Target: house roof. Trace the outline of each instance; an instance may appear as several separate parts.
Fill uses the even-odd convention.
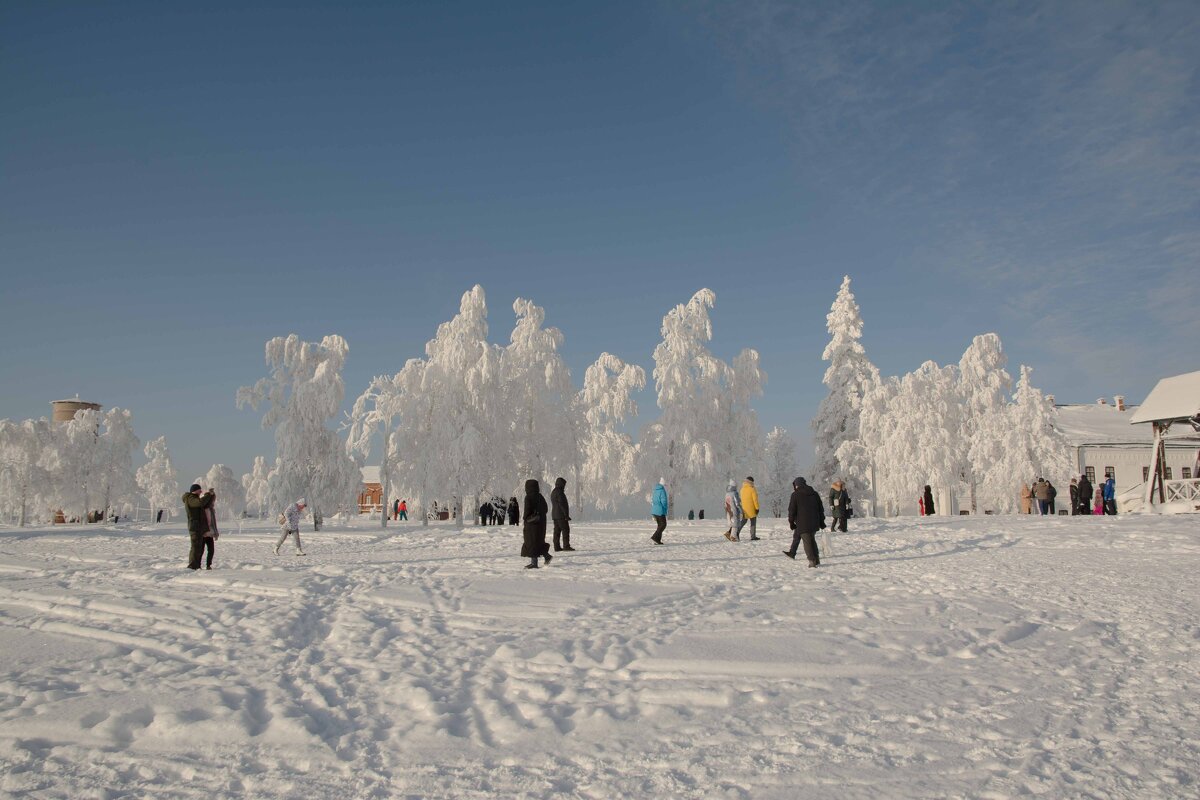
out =
[[[1134,423],[1188,419],[1200,414],[1200,371],[1160,379],[1144,402],[1129,422]]]
[[[1131,406],[1123,411],[1112,405],[1086,404],[1057,406],[1059,427],[1066,436],[1072,446],[1091,445],[1134,445],[1148,448],[1153,441],[1149,429],[1131,427],[1130,422],[1139,407]]]

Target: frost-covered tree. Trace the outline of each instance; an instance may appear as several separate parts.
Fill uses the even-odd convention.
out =
[[[238,408],[268,406],[262,421],[264,429],[274,428],[277,448],[277,477],[272,483],[272,505],[278,509],[304,496],[313,515],[315,529],[319,530],[323,516],[328,513],[349,512],[356,507],[361,485],[361,473],[357,464],[347,455],[344,445],[329,424],[338,414],[344,395],[342,371],[349,348],[345,340],[337,335],[326,336],[320,343],[305,342],[294,334],[271,339],[266,343],[265,356],[271,373],[251,387],[243,387],[237,391]]]
[[[245,491],[240,480],[236,477],[232,469],[222,464],[215,464],[210,468],[201,484],[216,491],[217,498],[215,506],[220,519],[237,519],[242,516],[246,508],[246,498]]]
[[[744,453],[737,436],[749,430],[747,399],[761,390],[761,373],[757,369],[757,353],[745,350],[738,360],[744,383],[736,385],[737,371],[711,353],[706,344],[713,338],[709,310],[715,305],[716,295],[709,289],[701,289],[685,305],[678,305],[664,317],[661,331],[663,339],[654,350],[654,375],[661,417],[643,430],[639,447],[639,472],[645,484],[653,485],[659,477],[665,478],[670,501],[669,514],[673,516],[674,502],[678,491],[692,491],[703,495],[723,494],[724,482],[731,476],[724,473],[738,469],[737,459]],[[746,439],[744,443],[757,460],[761,441]]]
[[[403,406],[400,377],[377,376],[372,381],[365,392],[357,398],[350,415],[348,436],[346,445],[348,453],[365,459],[369,457],[374,445],[375,435],[380,435],[382,440],[380,473],[382,510],[381,517],[381,527],[386,527],[389,516],[392,466],[390,441],[393,425]]]
[[[52,505],[61,510],[67,520],[86,520],[90,511],[94,511],[97,500],[97,483],[95,477],[96,454],[98,448],[101,413],[93,409],[84,409],[77,412],[72,419],[54,426],[53,444],[48,451],[46,464],[51,473]]]
[[[763,505],[775,517],[782,517],[787,509],[792,487],[791,482],[798,474],[796,451],[796,442],[786,429],[776,426],[767,434],[764,457],[766,471],[763,483]]]
[[[978,478],[996,458],[1005,438],[1005,420],[1009,394],[1013,388],[1011,378],[1005,369],[1006,360],[1000,339],[994,332],[975,337],[961,358],[958,367],[959,392],[962,411],[958,436],[961,448],[962,473],[969,487],[971,513],[977,515],[981,489],[986,508],[997,508],[999,500],[995,488],[987,484],[980,488]]]
[[[271,499],[269,477],[269,469],[263,456],[255,456],[251,472],[243,474],[241,481],[245,494],[247,511],[253,510],[256,517],[263,518],[271,504]]]
[[[511,432],[502,437],[498,431],[499,421],[504,418],[499,348],[487,342],[487,311],[485,291],[478,284],[462,296],[458,315],[439,326],[436,337],[426,344],[426,359],[410,359],[394,379],[400,398],[400,420],[391,438],[392,460],[397,484],[407,497],[412,497],[422,513],[434,499],[461,503],[461,498],[473,497],[490,486],[501,471],[499,466],[513,444]],[[464,515],[459,512],[458,519],[462,525]]]
[[[100,415],[103,425],[94,453],[95,459],[94,477],[98,492],[101,509],[106,517],[113,511],[127,511],[135,503],[138,487],[133,466],[134,453],[141,448],[141,444],[133,429],[131,411],[114,408]]]
[[[859,307],[850,289],[850,277],[845,276],[827,318],[827,329],[831,338],[822,355],[822,359],[830,363],[822,380],[829,389],[828,395],[824,398],[812,423],[814,433],[815,461],[813,472],[814,485],[825,486],[840,478],[845,481],[851,496],[857,496],[867,485],[863,476],[869,473],[869,464],[853,461],[864,456],[861,448],[851,447],[839,452],[842,443],[855,441],[858,437],[863,398],[869,388],[879,381],[879,372],[867,358],[860,342],[863,326]]]
[[[633,398],[634,393],[644,389],[646,381],[645,370],[638,366],[627,364],[617,357],[605,352],[585,371],[583,387],[575,400],[585,422],[581,443],[582,461],[576,486],[576,505],[580,506],[579,498],[583,497],[596,508],[607,509],[616,507],[617,498],[635,493],[639,488],[636,467],[637,449],[630,436],[618,430],[625,421],[637,415],[637,405]]]
[[[545,310],[526,299],[517,298],[512,306],[517,319],[509,344],[503,351],[500,365],[503,378],[503,409],[508,422],[509,446],[515,469],[508,477],[508,485],[516,486],[531,477],[550,483],[556,475],[579,472],[579,422],[575,417],[574,394],[570,373],[559,351],[564,335],[556,328],[544,326]]]
[[[150,506],[151,518],[156,520],[158,512],[165,512],[168,517],[172,516],[181,496],[176,471],[173,466],[165,437],[160,436],[146,444],[144,453],[148,461],[136,471],[136,482],[141,491],[146,497]]]
[[[1006,408],[1003,444],[995,449],[995,457],[986,463],[982,484],[995,494],[995,509],[1009,511],[1017,510],[1021,484],[1031,484],[1037,477],[1045,477],[1054,482],[1066,483],[1072,474],[1069,444],[1057,424],[1057,411],[1041,391],[1032,386],[1030,381],[1031,369],[1022,365],[1012,403]]]
[[[53,431],[47,419],[19,421],[0,420],[0,510],[5,516],[18,519],[18,526],[27,526],[32,513],[40,517],[42,512],[48,510],[47,502],[52,476],[46,465],[47,451],[54,443]]]
[[[900,378],[872,382],[863,400],[859,438],[843,443],[837,452],[846,459],[847,475],[872,486],[876,505],[893,514],[914,506],[922,485],[929,484],[942,489],[956,487],[961,476],[959,446],[956,437],[959,430],[961,409],[957,393],[957,375],[954,367],[941,367],[928,360],[915,371]]]

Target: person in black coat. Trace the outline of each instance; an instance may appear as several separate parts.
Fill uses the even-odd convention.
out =
[[[1091,504],[1094,491],[1093,486],[1086,473],[1081,476],[1078,485],[1078,501],[1079,505],[1078,514],[1091,515]]]
[[[816,531],[826,528],[824,509],[820,496],[810,487],[802,477],[797,477],[793,482],[794,489],[789,503],[788,516],[789,525],[794,534],[791,549],[783,552],[789,558],[794,559],[802,541],[810,569],[819,566],[819,553],[815,536]]]
[[[565,492],[566,479],[558,477],[555,482],[555,487],[550,493],[551,507],[551,515],[553,522],[553,551],[574,551],[570,544],[569,505]]]
[[[521,555],[531,559],[531,563],[526,566],[527,569],[538,568],[538,557],[544,557],[546,565],[550,563],[551,557],[546,539],[548,506],[540,491],[540,483],[535,479],[530,479],[525,482],[525,497],[523,513],[523,543]]]
[[[935,508],[931,485],[925,485],[923,501],[924,512],[926,516],[931,516],[935,514]]]
[[[509,525],[517,525],[520,509],[516,496],[510,498],[507,510],[508,511]]]

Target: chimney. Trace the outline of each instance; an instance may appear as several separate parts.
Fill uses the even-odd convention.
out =
[[[1126,411],[1125,397],[1121,395],[1116,395],[1114,398],[1114,402],[1118,411]]]
[[[1107,399],[1103,397],[1097,399],[1097,401],[1098,405],[1105,406],[1107,405]]]

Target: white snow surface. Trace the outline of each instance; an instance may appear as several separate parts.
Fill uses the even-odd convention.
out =
[[[188,572],[183,526],[0,529],[0,795],[7,797],[613,798],[1195,797],[1200,790],[1200,546],[1196,517],[953,517],[851,521],[851,532],[836,535],[818,570],[780,555],[791,538],[782,520],[760,520],[761,542],[725,542],[723,521],[671,522],[662,547],[650,545],[651,522],[575,523],[570,552],[537,571],[522,569],[519,528],[380,527],[374,518],[303,535],[308,557],[271,554],[277,530],[265,523],[223,526],[214,571]]]

